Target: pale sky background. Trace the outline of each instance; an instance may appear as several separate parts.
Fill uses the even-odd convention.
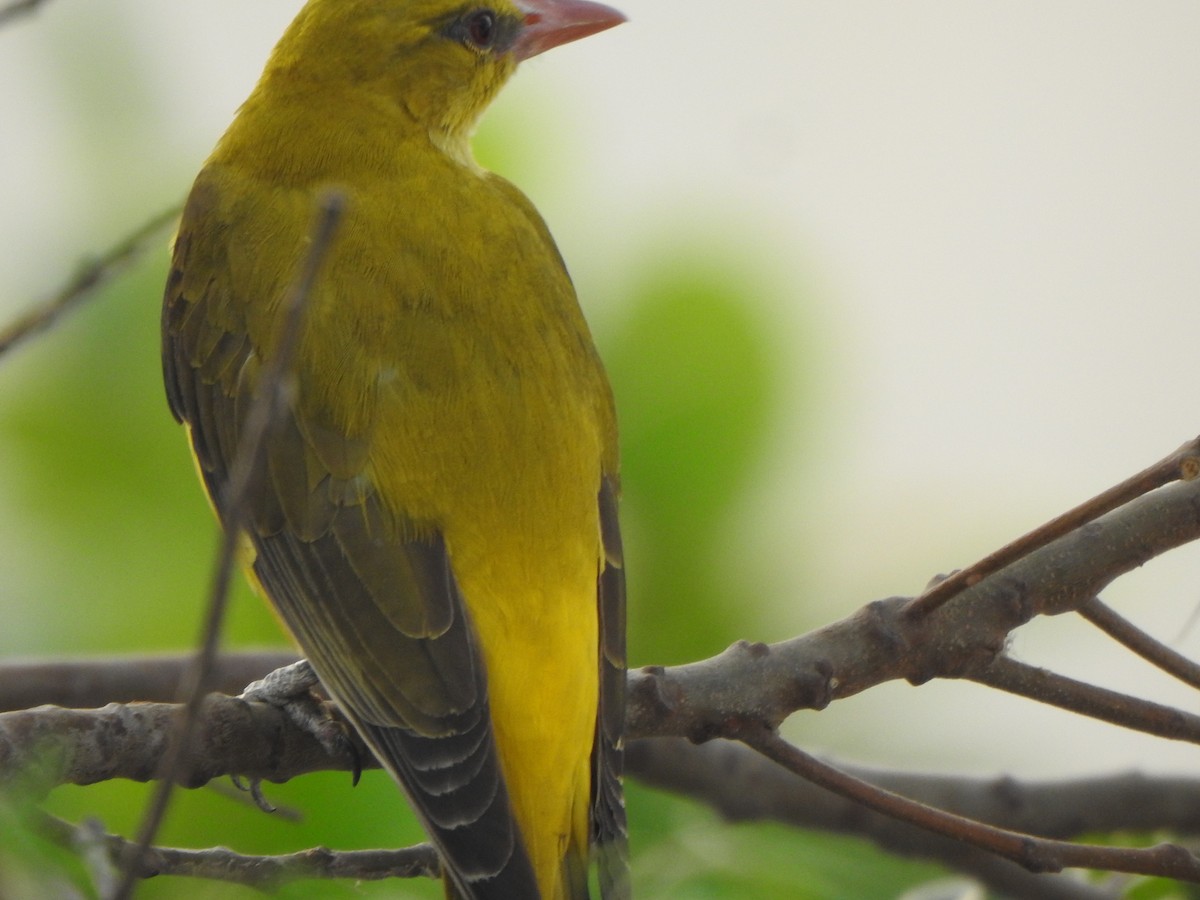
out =
[[[740,552],[768,575],[780,605],[777,638],[849,613],[869,599],[918,591],[930,575],[968,562],[1164,455],[1200,430],[1200,302],[1200,3],[1176,2],[889,0],[736,3],[627,1],[628,24],[526,64],[499,104],[558,133],[555,147],[531,150],[554,167],[544,196],[533,191],[586,298],[623,279],[624,262],[672,227],[711,237],[730,229],[781,278],[778,295],[764,299],[781,330],[820,327],[829,399],[815,461],[802,474],[790,459],[809,421],[782,429],[753,505],[747,507]],[[182,195],[300,3],[296,0],[49,0],[42,14],[0,32],[0,314],[6,316],[55,287],[74,264]],[[892,687],[793,720],[793,734],[807,747],[884,763],[1027,775],[1142,768],[1196,771],[1196,748],[1127,734],[966,686]],[[1164,686],[1083,626],[1063,620],[1014,639],[1018,656],[1195,709],[1194,695]],[[1200,550],[1178,551],[1115,587],[1106,599],[1165,638],[1179,636],[1200,603]],[[1200,656],[1200,632],[1194,627],[1176,646]],[[802,576],[816,597],[788,591]],[[599,329],[610,311],[588,308]],[[806,570],[794,572],[801,543]]]

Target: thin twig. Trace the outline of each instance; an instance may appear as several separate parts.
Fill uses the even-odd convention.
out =
[[[1078,609],[1080,615],[1131,651],[1166,673],[1193,687],[1200,688],[1200,665],[1162,643],[1137,627],[1095,596]]]
[[[274,355],[261,374],[230,471],[224,497],[217,507],[225,511],[223,535],[217,558],[200,645],[194,664],[184,681],[186,698],[183,714],[162,765],[161,778],[138,833],[136,848],[129,856],[113,900],[126,900],[131,895],[144,851],[150,847],[162,821],[187,746],[193,734],[215,659],[243,524],[248,514],[246,507],[251,487],[260,476],[265,436],[287,402],[292,382],[292,364],[302,331],[305,309],[321,266],[327,256],[345,207],[344,194],[331,191],[320,197],[312,238],[298,277],[281,305],[281,330]]]
[[[963,676],[978,683],[1112,724],[1164,738],[1200,744],[1200,717],[1171,707],[1083,682],[999,655],[986,666]]]
[[[1200,436],[1186,443],[1162,460],[995,551],[967,568],[960,570],[933,584],[922,594],[909,602],[904,614],[911,616],[927,615],[964,590],[980,582],[986,577],[1035,550],[1150,491],[1176,480],[1189,480],[1200,474]]]
[[[145,223],[98,258],[84,266],[54,295],[35,306],[0,332],[0,357],[13,348],[16,344],[51,325],[64,313],[78,305],[125,270],[153,247],[159,246],[158,240],[162,232],[178,218],[181,207],[175,206],[159,214]],[[0,25],[4,20],[5,13],[16,6],[11,6],[0,11]]]
[[[265,856],[245,855],[220,847],[197,850],[151,846],[141,855],[137,874],[139,878],[167,875],[195,877],[240,884],[260,890],[274,890],[296,880],[340,878],[367,881],[395,878],[440,878],[440,861],[434,848],[426,843],[405,848],[381,850],[335,851],[319,847],[290,854]],[[134,843],[90,825],[78,827],[43,813],[36,818],[35,827],[47,837],[64,846],[86,845],[98,848],[109,861],[126,863],[135,848]]]
[[[644,785],[693,798],[710,806],[729,822],[774,820],[799,828],[842,833],[870,840],[887,853],[935,861],[984,883],[996,896],[1036,900],[1115,900],[1114,892],[1095,883],[1085,883],[1068,873],[1034,875],[1009,861],[960,842],[865,809],[856,802],[805,781],[743,744],[718,739],[698,746],[681,738],[634,740],[626,749],[626,773]],[[1148,777],[1132,773],[1058,781],[1026,782],[1007,777],[979,778],[904,772],[832,762],[847,773],[885,789],[949,811],[1017,831],[1068,839],[1090,832],[1168,829],[1178,833],[1193,833],[1200,822],[1200,780]]]
[[[884,814],[976,846],[1010,860],[1035,873],[1058,872],[1067,867],[1079,867],[1164,877],[1200,883],[1200,859],[1180,846],[1165,843],[1142,849],[1080,844],[1036,837],[995,827],[930,807],[855,778],[819,760],[785,741],[773,730],[749,719],[739,727],[736,738],[799,776]]]
[[[1079,778],[1026,780],[1004,775],[986,777],[896,770],[825,758],[847,774],[884,789],[951,812],[1011,830],[1068,840],[1088,833],[1169,830],[1183,835],[1200,833],[1200,778],[1123,772]],[[627,772],[642,783],[699,800],[734,822],[772,820],[803,828],[863,835],[897,852],[927,854],[924,832],[907,829],[902,834],[893,830],[896,821],[886,816],[869,814],[854,803],[803,780],[741,743],[720,739],[697,745],[679,737],[634,740],[627,746]]]

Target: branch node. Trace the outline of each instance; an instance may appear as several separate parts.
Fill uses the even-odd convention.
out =
[[[1179,476],[1181,480],[1190,481],[1200,475],[1200,456],[1192,455],[1184,455],[1179,462]]]
[[[730,650],[744,653],[752,659],[764,658],[770,654],[770,647],[766,643],[759,641],[749,641],[744,639],[740,639],[730,646]]]
[[[677,698],[668,694],[667,676],[663,666],[655,665],[643,667],[640,672],[645,677],[636,680],[629,685],[630,700],[644,705],[665,719],[674,714],[678,707]]]
[[[839,681],[836,677],[832,663],[827,659],[818,659],[813,662],[810,673],[798,673],[789,679],[784,689],[786,693],[786,706],[798,708],[808,708],[819,711],[824,709],[833,701]]]
[[[1036,839],[1027,837],[1020,842],[1020,850],[1016,860],[1021,865],[1029,871],[1036,874],[1046,874],[1062,872],[1063,866],[1062,861],[1047,843]]]

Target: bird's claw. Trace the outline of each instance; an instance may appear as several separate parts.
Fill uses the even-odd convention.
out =
[[[313,689],[320,683],[308,660],[301,660],[290,665],[279,668],[247,686],[241,695],[242,700],[263,702],[280,709],[295,725],[318,741],[330,756],[342,758],[349,756],[352,761],[352,783],[357,786],[362,772],[361,756],[343,724],[331,716]],[[258,802],[262,795],[257,780],[251,780],[249,790],[261,809],[266,801]]]
[[[275,813],[277,809],[265,796],[262,790],[262,779],[254,778],[247,780],[238,775],[231,775],[230,778],[235,787],[240,791],[248,793],[256,806],[265,813]]]

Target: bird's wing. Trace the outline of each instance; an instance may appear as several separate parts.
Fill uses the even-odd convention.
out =
[[[597,584],[600,645],[599,650],[600,698],[595,741],[592,753],[592,837],[598,861],[602,900],[626,900],[630,895],[625,807],[621,782],[623,763],[622,735],[624,730],[626,657],[625,649],[625,581],[623,551],[619,527],[616,486],[607,476],[603,481],[598,500],[605,560]]]
[[[537,897],[536,881],[512,813],[493,738],[482,659],[441,535],[433,528],[392,515],[384,507],[365,471],[366,440],[328,433],[290,408],[274,423],[265,441],[266,465],[249,504],[247,529],[256,553],[254,573],[324,683],[382,761],[397,777],[445,858],[456,887],[465,899]],[[201,217],[210,238],[220,209],[212,190],[197,190],[184,214],[165,297],[162,327],[164,374],[170,408],[189,428],[199,468],[218,512],[260,366],[258,349],[246,334],[246,299],[231,296],[239,288],[227,264],[226,241],[194,240],[193,227]]]

